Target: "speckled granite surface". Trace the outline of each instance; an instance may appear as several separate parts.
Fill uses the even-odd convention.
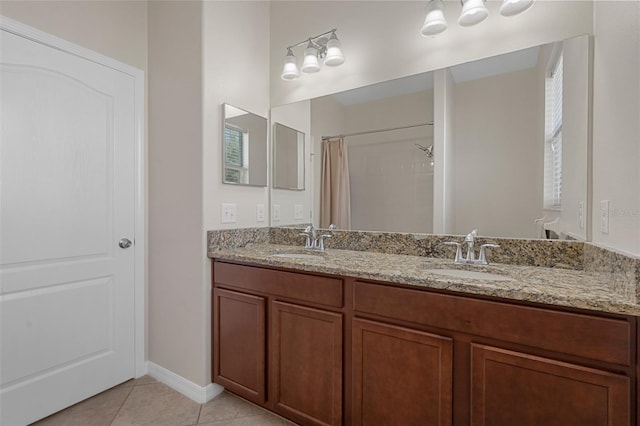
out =
[[[597,246],[593,244],[587,243],[584,248],[584,256],[585,272],[598,277],[607,283],[608,287],[613,291],[640,302],[640,259]]]
[[[332,230],[333,238],[326,240],[324,245],[328,248],[421,256],[441,258],[455,258],[455,247],[443,245],[447,241],[463,242],[465,236],[376,232],[349,231]],[[583,249],[584,243],[575,241],[541,240],[494,238],[478,236],[476,247],[489,242],[499,244],[500,248],[487,250],[489,262],[504,263],[519,265],[552,267],[583,270]],[[305,238],[299,235],[301,228],[286,228],[282,227],[270,229],[270,242],[274,244],[299,245]]]
[[[482,295],[615,313],[640,315],[640,308],[633,297],[612,291],[606,282],[607,277],[582,271],[568,269],[510,265],[495,263],[485,266],[454,265],[451,259],[334,249],[322,253],[302,249],[288,245],[268,244],[252,244],[243,248],[215,250],[209,253],[210,257],[306,271],[349,276],[465,293]],[[497,281],[465,277],[461,278],[442,275],[429,271],[434,269],[460,269],[487,272],[505,277],[509,281]],[[273,256],[280,253],[298,253],[315,255],[311,258],[285,258]]]
[[[212,250],[221,249],[236,248],[243,247],[252,243],[266,243],[270,242],[270,228],[263,227],[261,228],[246,228],[223,230],[207,231],[207,248],[210,253]]]
[[[286,267],[308,271],[344,275],[479,294],[611,312],[640,314],[640,259],[586,243],[570,241],[532,240],[478,237],[478,244],[489,242],[500,244],[501,248],[488,250],[489,267],[452,265],[456,248],[444,245],[445,241],[462,241],[463,237],[457,236],[332,230],[333,237],[326,240],[327,252],[320,254],[323,260],[313,259],[287,259],[272,257],[273,251],[300,251],[304,237],[299,235],[301,228],[269,227],[209,231],[207,249],[210,257],[220,257],[266,265]],[[481,281],[429,275],[425,270],[444,267],[482,269],[508,275],[514,281]]]

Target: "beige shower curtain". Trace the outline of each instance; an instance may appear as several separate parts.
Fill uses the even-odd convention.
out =
[[[334,224],[340,229],[351,229],[350,188],[347,146],[343,138],[338,139],[329,140],[322,142],[322,167],[321,188],[320,211],[320,226],[326,229],[330,224]]]

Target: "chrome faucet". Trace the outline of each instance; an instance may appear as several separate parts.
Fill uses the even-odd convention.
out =
[[[313,249],[323,251],[325,250],[324,243],[324,239],[333,237],[331,234],[325,234],[317,235],[317,230],[312,226],[314,225],[310,225],[305,228],[305,230],[299,234],[306,237],[305,245],[304,247],[308,249]]]
[[[474,246],[475,244],[475,240],[477,236],[477,229],[474,229],[473,231],[466,235],[465,240],[464,240],[467,245],[467,252],[466,259],[465,259],[467,263],[473,263],[475,260],[475,250]]]
[[[456,246],[456,253],[454,263],[486,265],[488,264],[486,256],[486,248],[498,248],[499,245],[491,243],[482,244],[480,247],[480,252],[478,258],[475,257],[475,244],[477,236],[477,230],[475,229],[467,235],[464,240],[467,246],[466,258],[462,256],[462,252],[461,243],[455,242],[446,242],[443,244]]]

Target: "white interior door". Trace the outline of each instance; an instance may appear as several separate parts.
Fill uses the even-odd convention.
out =
[[[0,34],[1,69],[0,100],[0,425],[9,426],[29,423],[134,377],[134,249],[118,247],[122,238],[134,240],[135,162],[136,145],[134,80],[132,76],[109,67],[3,30]]]

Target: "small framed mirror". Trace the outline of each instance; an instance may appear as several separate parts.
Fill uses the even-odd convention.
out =
[[[222,178],[223,183],[241,185],[267,187],[268,147],[267,143],[268,133],[267,119],[231,105],[223,103],[223,124],[222,147],[223,151]]]
[[[305,135],[304,133],[279,123],[274,123],[273,136],[273,187],[279,189],[297,190],[301,191],[305,189],[305,152]]]

